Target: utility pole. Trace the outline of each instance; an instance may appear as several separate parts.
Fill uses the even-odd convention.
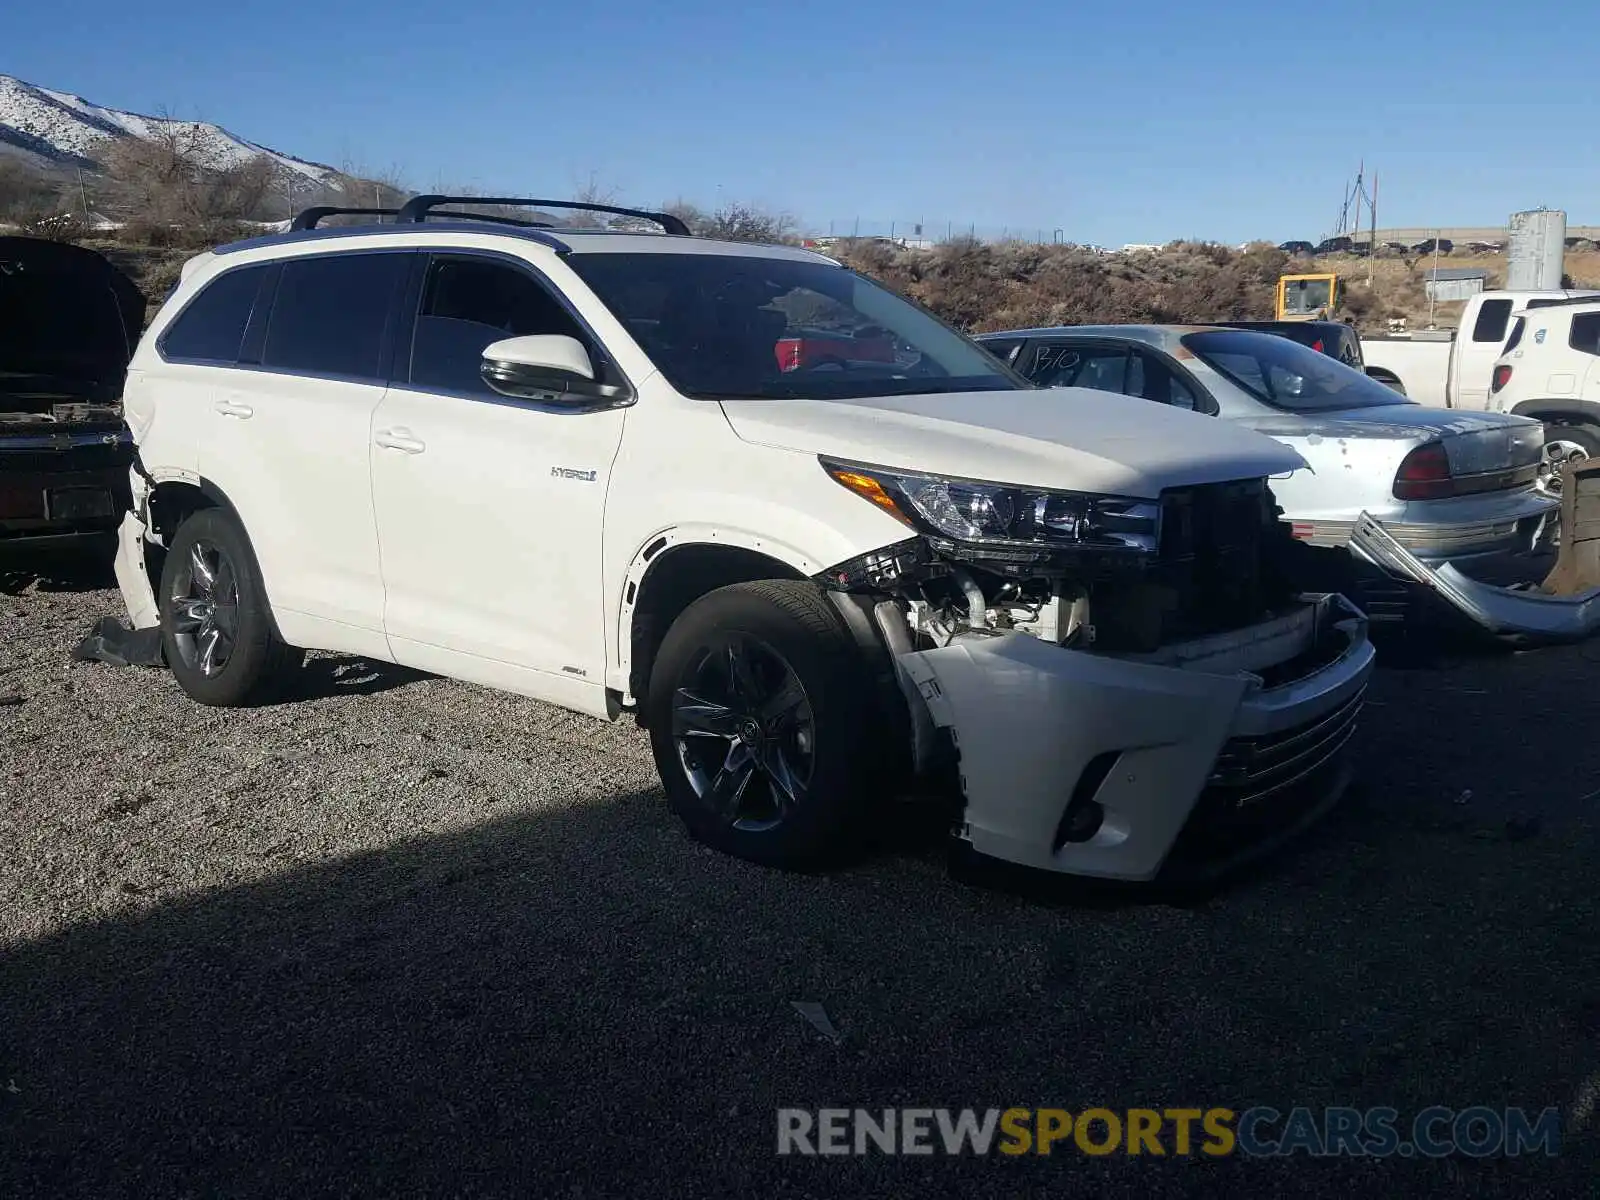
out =
[[[83,171],[81,167],[77,169],[78,180],[80,187],[80,195],[84,219],[87,224],[90,218],[89,207]]]
[[[1369,203],[1370,225],[1368,286],[1372,287],[1375,278],[1376,242],[1376,207],[1379,184],[1379,175],[1375,169],[1372,189],[1372,193]]]
[[[1438,283],[1439,239],[1440,231],[1436,229],[1433,232],[1433,255],[1432,286],[1429,290],[1429,329],[1435,328],[1435,319],[1434,314]]]

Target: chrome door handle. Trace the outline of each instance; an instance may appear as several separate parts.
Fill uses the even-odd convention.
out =
[[[250,405],[241,404],[227,399],[217,400],[214,406],[214,410],[221,415],[242,418],[250,418],[253,414],[253,409]]]
[[[397,427],[378,431],[374,439],[376,444],[380,447],[397,450],[410,454],[417,454],[425,451],[425,443],[412,435],[409,429]]]

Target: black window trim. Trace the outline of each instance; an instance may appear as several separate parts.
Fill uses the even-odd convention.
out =
[[[405,292],[388,372],[388,385],[392,390],[417,395],[446,397],[548,413],[573,414],[633,406],[638,401],[638,389],[615,355],[587,319],[572,302],[564,290],[528,260],[506,252],[484,248],[429,245],[419,248],[418,260]],[[613,399],[597,400],[591,404],[552,403],[502,395],[413,385],[409,379],[411,357],[426,277],[435,258],[474,258],[499,262],[527,276],[556,300],[599,350],[607,367],[614,373],[626,394]]]
[[[197,288],[176,313],[165,323],[156,339],[155,348],[157,355],[163,363],[206,366],[235,367],[239,364],[239,350],[232,359],[215,359],[168,354],[166,347],[169,336],[199,300],[213,289],[224,277],[256,269],[265,268],[243,330],[241,334],[241,349],[249,337],[250,327],[261,312],[264,286],[270,279],[275,286],[275,274],[271,269],[274,264],[269,261],[256,261],[236,265],[219,272]]]
[[[1088,346],[1102,346],[1121,347],[1132,353],[1145,353],[1187,386],[1196,399],[1197,407],[1189,410],[1125,393],[1128,397],[1179,411],[1190,411],[1210,416],[1220,416],[1220,405],[1197,377],[1163,349],[1155,344],[1132,338],[1123,339],[1098,335],[1064,335],[1058,334],[1027,339],[1024,344],[1024,354],[1036,344],[1067,342]]]

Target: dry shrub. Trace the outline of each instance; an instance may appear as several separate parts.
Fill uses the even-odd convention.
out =
[[[1011,242],[991,244],[960,237],[930,250],[899,249],[880,242],[842,242],[836,254],[855,268],[907,294],[956,325],[975,332],[1037,325],[1204,321],[1271,318],[1275,283],[1287,264],[1286,256],[1270,246],[1252,246],[1244,250],[1206,243],[1175,243],[1160,251],[1108,256],[1074,245]]]

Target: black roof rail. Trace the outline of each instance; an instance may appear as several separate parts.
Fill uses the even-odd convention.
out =
[[[672,214],[584,202],[518,198],[432,195],[418,195],[406,201],[396,217],[396,223],[420,223],[426,220],[431,210],[443,204],[498,205],[575,210],[641,218],[660,225],[666,233],[682,236],[691,236],[691,231],[682,219]],[[436,214],[468,216],[472,214]]]
[[[339,215],[359,215],[396,216],[400,210],[391,208],[376,208],[321,206],[315,206],[303,210],[292,219],[289,228],[290,232],[315,229],[324,218]]]
[[[431,218],[452,218],[471,221],[501,224],[527,228],[549,229],[555,227],[550,223],[522,219],[505,215],[495,215],[446,211],[439,210],[428,213]]]

